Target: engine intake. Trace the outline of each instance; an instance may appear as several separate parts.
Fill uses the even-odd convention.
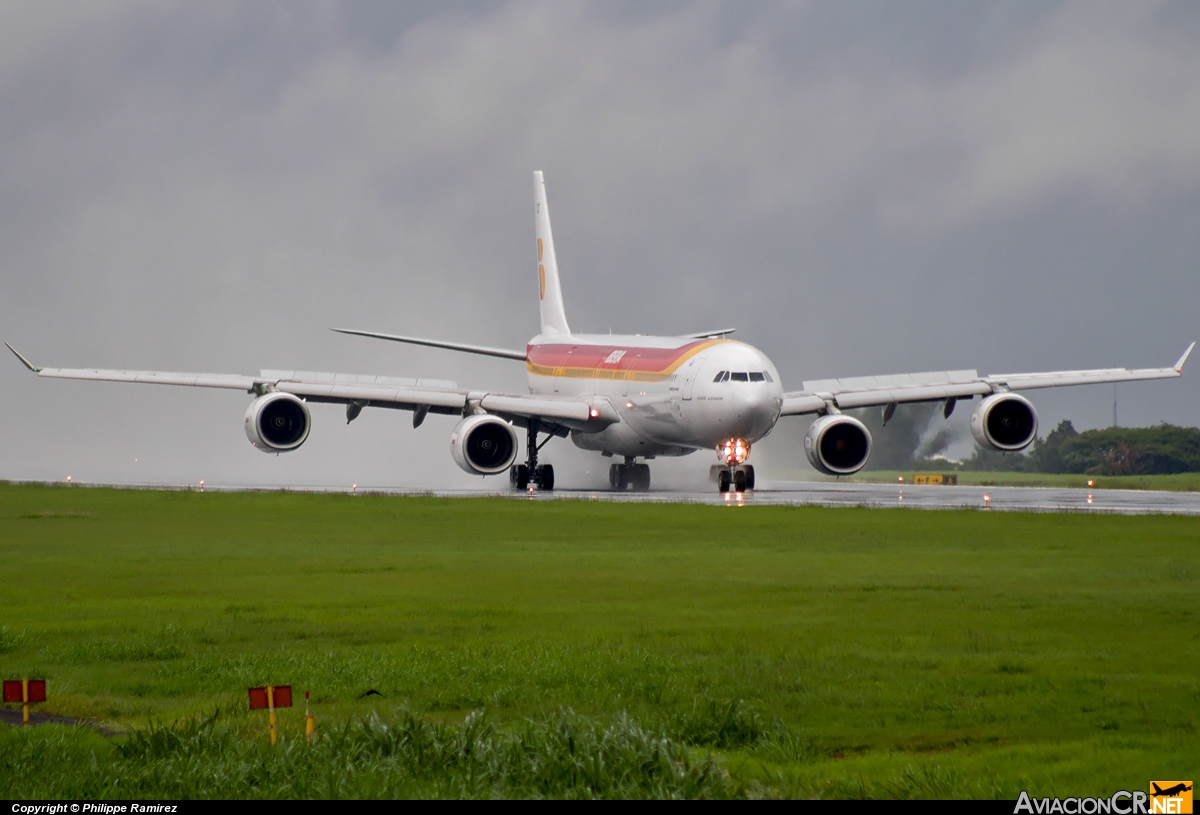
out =
[[[1010,393],[1000,393],[986,397],[972,414],[971,421],[972,434],[980,445],[996,450],[1007,452],[1021,450],[1030,444],[1036,437],[1038,426],[1037,412],[1031,402],[1022,396]]]
[[[493,475],[507,471],[514,461],[519,448],[517,434],[509,423],[495,416],[481,414],[468,417],[456,425],[450,440],[452,457],[461,469],[473,475]]]
[[[811,426],[804,440],[805,454],[814,468],[823,473],[836,476],[852,474],[862,469],[869,459],[872,445],[871,435],[865,426],[858,420],[842,414],[834,414],[817,419]]]
[[[251,444],[264,452],[275,453],[290,451],[298,448],[307,440],[311,427],[311,418],[306,403],[290,393],[274,392],[255,399],[249,406],[245,416],[245,432]]]

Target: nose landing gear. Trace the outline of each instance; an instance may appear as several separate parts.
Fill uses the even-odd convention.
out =
[[[713,465],[711,472],[717,483],[719,492],[723,493],[734,492],[743,492],[755,489],[755,475],[753,465],[743,464],[729,466]]]
[[[717,481],[719,492],[724,493],[734,491],[739,493],[754,489],[755,478],[753,466],[744,463],[750,455],[751,444],[746,440],[739,438],[728,438],[716,447],[717,457],[721,463],[710,468],[710,477]]]
[[[538,453],[541,445],[537,445],[537,435],[540,424],[537,419],[530,419],[527,426],[527,463],[514,465],[510,469],[510,483],[516,490],[526,490],[530,484],[540,489],[548,491],[553,490],[555,480],[553,466],[548,464],[544,465],[538,465]],[[553,436],[553,432],[542,444],[546,444]]]
[[[636,464],[634,457],[627,457],[624,464],[611,464],[609,474],[610,487],[617,491],[623,491],[631,487],[633,491],[648,491],[650,487],[650,469],[648,464]]]

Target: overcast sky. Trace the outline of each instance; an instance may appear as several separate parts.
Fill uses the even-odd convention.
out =
[[[774,360],[790,390],[810,378],[962,368],[988,373],[1085,367],[1169,365],[1200,330],[1200,4],[1193,2],[570,2],[2,3],[0,10],[0,335],[40,365],[250,373],[264,367],[450,378],[465,386],[522,391],[522,365],[331,334],[334,325],[520,348],[538,329],[530,172],[545,170],[568,316],[575,331],[678,333],[731,325]],[[453,466],[447,443],[454,419],[433,416],[415,432],[406,413],[368,410],[348,428],[340,407],[314,406],[314,433],[301,451],[275,458],[252,449],[240,428],[248,397],[234,392],[39,380],[9,358],[0,363],[0,477],[89,480],[464,487],[481,484]],[[1183,380],[1118,387],[1121,424],[1200,424],[1200,358]],[[1111,385],[1033,393],[1045,431],[1065,416],[1080,429],[1111,423]],[[545,448],[564,487],[594,476],[599,461],[558,440]],[[800,435],[789,422],[759,446],[761,462],[804,469]],[[702,451],[678,464],[705,473],[712,457]]]

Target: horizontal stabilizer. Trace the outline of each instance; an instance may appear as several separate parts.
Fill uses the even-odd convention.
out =
[[[723,337],[736,331],[736,328],[727,328],[723,329],[677,335],[683,338],[694,339],[713,339]]]
[[[458,343],[357,330],[334,328],[330,330],[340,333],[444,349],[489,356],[525,361],[526,357],[526,351],[512,350]]]

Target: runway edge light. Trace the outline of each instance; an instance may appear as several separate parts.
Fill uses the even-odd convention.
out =
[[[305,700],[306,728],[305,733],[307,743],[311,744],[314,738],[315,732],[315,724],[314,717],[310,709],[309,703],[310,697],[310,691],[305,690]]]

